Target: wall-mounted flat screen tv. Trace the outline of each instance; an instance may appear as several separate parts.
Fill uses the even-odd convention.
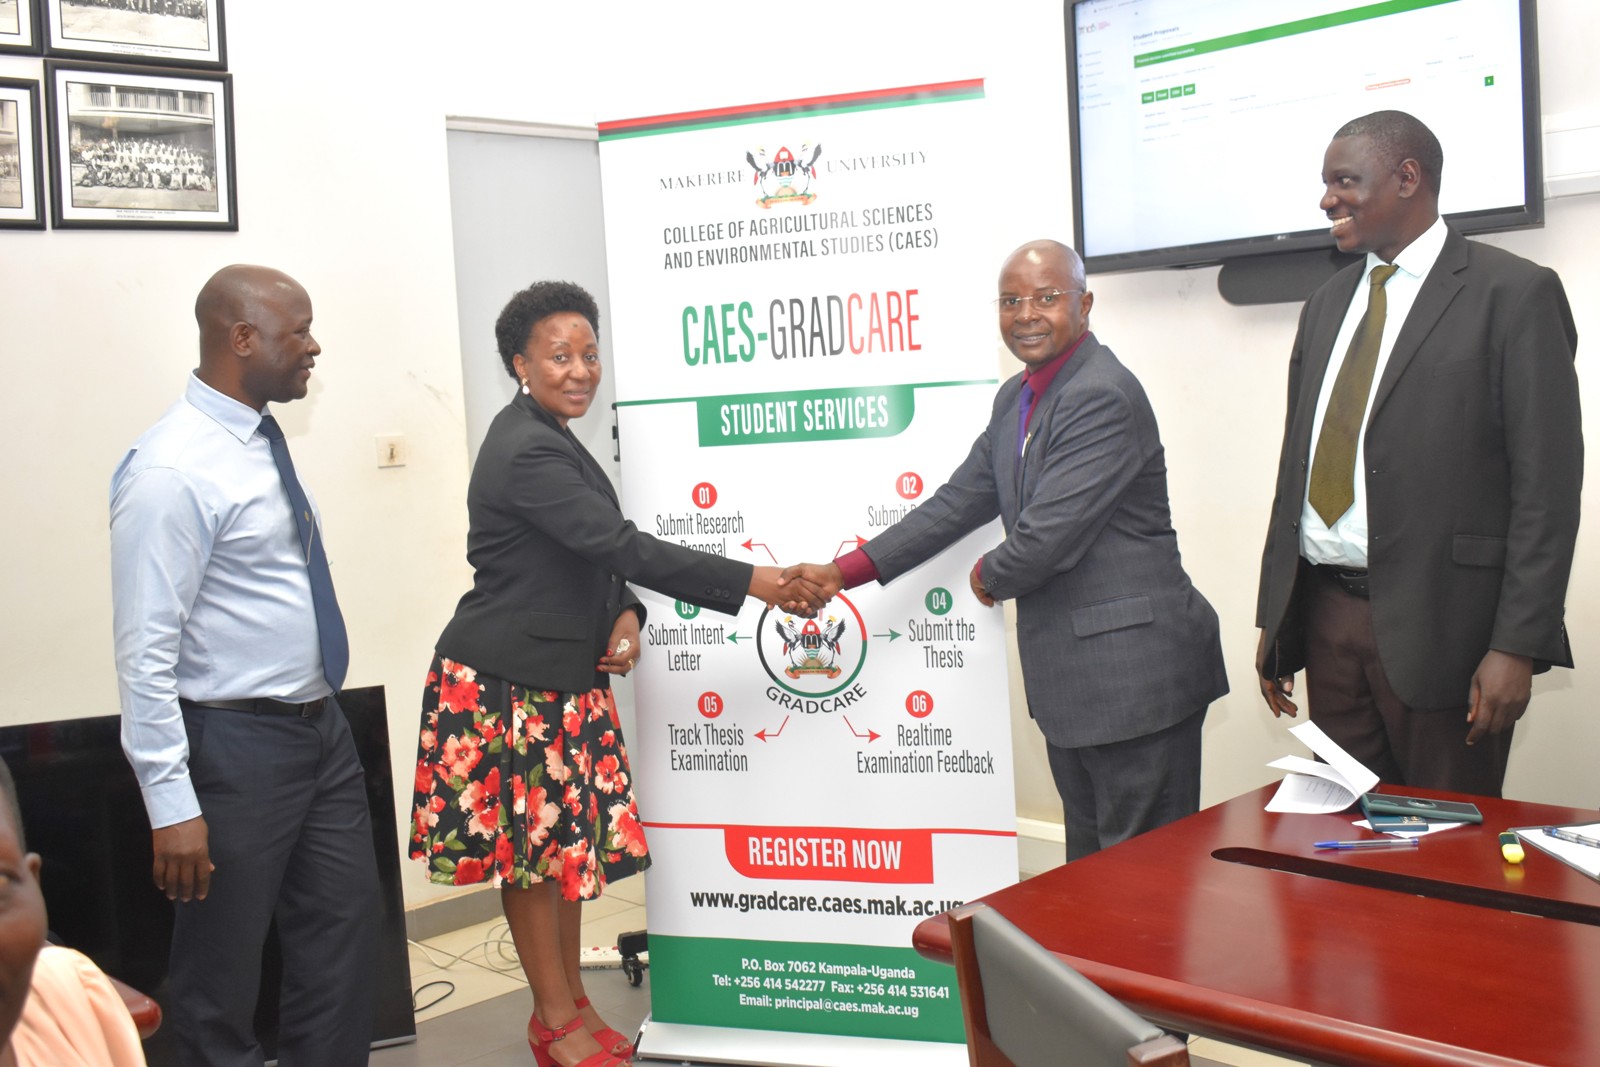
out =
[[[1319,203],[1323,152],[1336,130],[1352,118],[1388,108],[1410,112],[1432,128],[1445,150],[1440,211],[1467,234],[1542,225],[1543,201],[1535,0],[1075,0],[1066,9],[1073,194],[1078,248],[1091,272],[1199,265],[1276,252],[1333,246]]]

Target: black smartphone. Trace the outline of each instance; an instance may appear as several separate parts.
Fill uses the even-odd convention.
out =
[[[1472,803],[1429,799],[1369,792],[1361,796],[1361,805],[1363,812],[1370,820],[1373,815],[1388,816],[1416,816],[1430,820],[1470,823],[1482,823],[1483,818],[1478,808]]]

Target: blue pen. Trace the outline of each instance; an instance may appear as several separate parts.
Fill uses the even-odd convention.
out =
[[[1322,841],[1313,843],[1315,848],[1329,850],[1346,850],[1372,848],[1403,847],[1414,847],[1418,846],[1420,838],[1416,837],[1402,838],[1370,839],[1347,841]]]
[[[1600,847],[1600,839],[1589,837],[1567,829],[1558,827],[1545,827],[1543,832],[1554,839],[1594,847]]]

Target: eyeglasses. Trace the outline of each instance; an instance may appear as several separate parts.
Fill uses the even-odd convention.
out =
[[[1056,306],[1058,302],[1071,295],[1081,295],[1085,290],[1051,290],[1047,292],[1026,296],[1005,295],[994,300],[992,305],[1002,313],[1014,313],[1020,310],[1023,305],[1031,303],[1035,309],[1047,309]]]

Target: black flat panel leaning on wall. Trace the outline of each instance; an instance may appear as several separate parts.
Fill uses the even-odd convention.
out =
[[[137,783],[121,749],[119,715],[0,727],[0,750],[15,777],[29,849],[42,855],[41,879],[53,934],[62,943],[85,953],[108,973],[153,996],[166,1011],[168,955],[173,905],[153,886],[150,829]],[[346,690],[339,695],[364,767],[379,879],[379,950],[369,969],[378,992],[372,1044],[387,1045],[415,1039],[410,985],[384,689],[376,686]],[[280,959],[274,928],[266,950],[257,1027],[269,1057],[275,1052]],[[164,1027],[144,1044],[150,1067],[174,1064],[170,1030]]]

